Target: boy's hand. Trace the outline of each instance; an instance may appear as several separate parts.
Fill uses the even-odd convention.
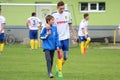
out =
[[[47,29],[47,34],[46,32],[47,35],[51,34],[51,30],[49,29]]]

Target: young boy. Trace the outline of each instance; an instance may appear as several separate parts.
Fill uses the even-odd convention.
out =
[[[57,31],[56,26],[53,26],[54,22],[54,17],[50,15],[46,16],[46,21],[47,25],[51,26],[49,28],[45,27],[42,28],[41,32],[40,37],[42,40],[42,46],[45,53],[46,63],[47,63],[48,77],[53,78],[52,72],[52,68],[54,55],[54,51],[57,49],[59,51],[60,44]]]
[[[89,15],[90,14],[86,13],[84,14],[84,18],[81,22],[79,28],[78,34],[80,42],[81,42],[80,46],[82,57],[84,55],[91,40],[88,34],[88,30],[87,27],[88,25]]]

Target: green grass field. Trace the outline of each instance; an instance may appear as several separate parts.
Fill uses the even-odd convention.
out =
[[[70,48],[70,52],[68,61],[65,64],[63,68],[64,77],[63,80],[120,80],[120,50],[115,50],[109,49],[111,50],[104,49],[100,49],[96,47],[98,46],[92,46],[94,47],[90,47],[84,57],[82,56],[81,55],[78,47]],[[0,55],[0,80],[49,80],[49,78],[47,76],[46,64],[44,56],[44,54],[41,47],[39,50],[35,50],[31,51],[28,47],[29,46],[17,45],[9,45],[5,46],[4,54]],[[55,55],[54,62],[53,70],[53,74],[55,73],[55,69],[56,57],[58,55]],[[58,80],[60,79],[56,77],[52,80]]]

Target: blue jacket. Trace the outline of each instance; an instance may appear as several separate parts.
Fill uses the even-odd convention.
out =
[[[51,34],[47,35],[47,33],[46,35],[47,31],[46,27],[43,27],[41,31],[40,38],[42,41],[42,46],[44,50],[56,50],[57,47],[60,47],[60,42],[58,36],[59,38],[56,26],[50,26],[52,27],[48,30],[51,30]]]

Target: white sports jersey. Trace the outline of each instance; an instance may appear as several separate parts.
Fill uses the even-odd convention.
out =
[[[57,30],[59,35],[59,40],[63,40],[71,38],[70,37],[69,24],[73,23],[72,22],[71,15],[69,11],[67,10],[64,11],[64,12],[60,14],[59,12],[53,12],[52,15],[54,17],[55,21],[55,25],[57,26]]]
[[[88,21],[84,19],[83,19],[80,24],[79,27],[78,36],[84,36],[84,33],[82,31],[83,27],[84,29],[87,34],[87,31]]]
[[[5,24],[6,23],[5,16],[4,18],[1,14],[0,17],[0,30],[2,26],[2,24]],[[2,30],[2,33],[4,33],[4,30]]]
[[[38,26],[41,24],[38,24],[42,21],[38,18],[36,17],[31,17],[27,19],[29,20],[29,22],[28,27],[29,25],[30,30],[38,30]]]

